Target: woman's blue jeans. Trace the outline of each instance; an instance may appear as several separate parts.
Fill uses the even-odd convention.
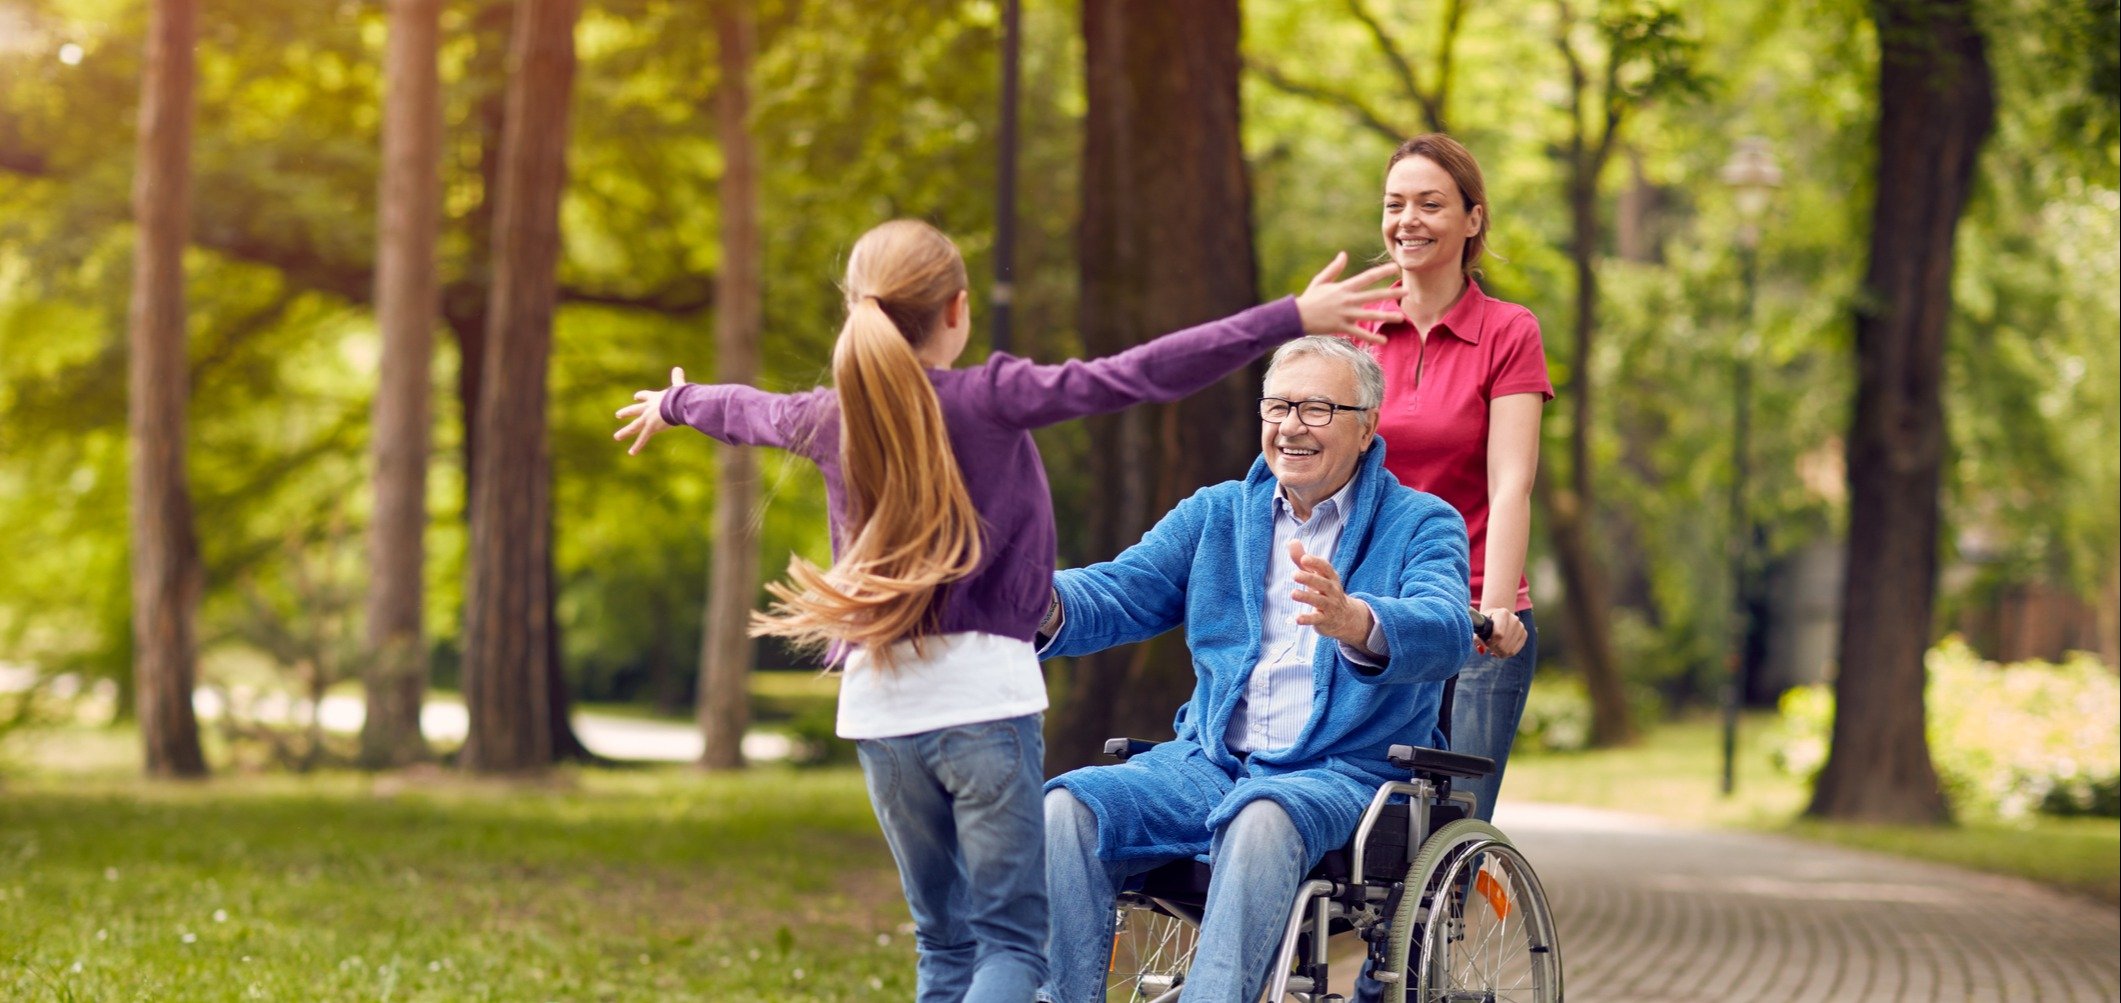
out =
[[[1048,974],[1044,949],[1048,923],[1041,796],[1043,752],[1042,715],[1035,714],[891,738],[860,740],[857,745],[870,798],[894,858],[915,925],[919,1002],[1025,1003]]]
[[[1488,757],[1494,761],[1494,770],[1482,778],[1459,785],[1477,795],[1477,818],[1491,821],[1506,765],[1526,703],[1535,668],[1537,637],[1532,610],[1517,612],[1526,634],[1525,644],[1517,653],[1507,658],[1475,653],[1462,667],[1456,681],[1449,732],[1451,751]]]

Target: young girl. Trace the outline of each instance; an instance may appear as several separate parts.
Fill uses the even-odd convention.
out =
[[[1042,366],[998,352],[977,368],[952,370],[970,332],[966,269],[952,241],[925,222],[902,220],[879,225],[855,243],[844,286],[848,314],[833,353],[833,387],[782,396],[739,385],[689,385],[675,369],[669,389],[638,391],[615,438],[636,436],[630,454],[663,429],[686,424],[728,444],[786,447],[816,462],[826,479],[834,561],[828,570],[791,557],[788,583],[768,586],[777,601],[752,629],[811,647],[830,646],[843,668],[836,732],[856,741],[871,801],[897,865],[916,927],[918,999],[1023,1002],[1044,979],[1047,926],[1041,796],[1045,688],[1031,640],[1050,600],[1057,537],[1045,475],[1031,429],[1139,403],[1174,401],[1212,383],[1280,343],[1308,332],[1375,338],[1357,325],[1390,316],[1361,307],[1390,265],[1335,283],[1345,256],[1337,257],[1303,294],[1169,335],[1105,359]]]

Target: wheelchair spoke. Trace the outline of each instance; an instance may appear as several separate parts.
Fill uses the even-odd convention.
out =
[[[1107,983],[1107,999],[1113,1003],[1165,1003],[1176,998],[1197,945],[1198,927],[1136,899],[1118,907],[1111,965]]]

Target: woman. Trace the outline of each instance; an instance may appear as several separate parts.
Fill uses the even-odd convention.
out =
[[[1450,723],[1452,749],[1494,759],[1495,771],[1470,786],[1478,798],[1477,817],[1490,819],[1533,672],[1537,642],[1528,582],[1523,578],[1543,403],[1553,397],[1536,318],[1524,307],[1486,297],[1475,280],[1486,237],[1489,211],[1479,164],[1461,144],[1440,133],[1410,138],[1388,160],[1383,196],[1382,233],[1388,255],[1401,274],[1389,300],[1373,306],[1402,316],[1375,328],[1387,341],[1372,349],[1386,372],[1386,395],[1378,430],[1387,443],[1386,466],[1402,483],[1439,496],[1461,512],[1468,531],[1472,596],[1496,627],[1485,653],[1474,654],[1458,676]]]

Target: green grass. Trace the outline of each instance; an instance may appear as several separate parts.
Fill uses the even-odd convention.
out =
[[[830,720],[835,712],[840,677],[804,670],[755,672],[748,677],[754,721],[763,724],[787,722],[806,718]]]
[[[763,769],[728,777],[683,770],[566,771],[538,784],[473,781],[440,769],[392,775],[230,776],[199,783],[146,784],[95,768],[14,778],[0,794],[0,997],[11,1000],[376,999],[401,1000],[663,1000],[911,998],[914,952],[894,872],[855,771]],[[56,742],[79,747],[88,763],[108,763],[112,743],[134,748],[131,735],[100,732]]]
[[[1575,804],[1638,812],[1684,822],[1767,831],[2034,880],[2074,894],[2121,903],[2121,820],[2035,817],[2020,821],[1966,819],[1953,826],[1935,828],[1844,824],[1799,818],[1810,795],[1805,783],[1774,768],[1769,758],[1772,717],[1752,714],[1741,723],[1734,795],[1721,795],[1721,724],[1711,719],[1688,720],[1655,729],[1636,747],[1591,753],[1514,755],[1509,762],[1505,799]]]

